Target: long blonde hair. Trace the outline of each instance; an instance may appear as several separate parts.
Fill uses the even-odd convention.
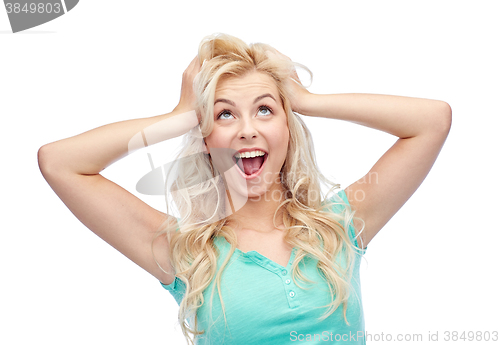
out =
[[[279,91],[282,105],[286,113],[290,136],[287,155],[280,174],[285,193],[285,199],[279,206],[274,215],[274,224],[279,209],[283,209],[283,223],[285,227],[285,242],[298,249],[292,267],[292,278],[299,287],[300,282],[311,282],[301,271],[298,264],[306,257],[318,260],[317,267],[324,276],[329,288],[331,299],[321,320],[330,316],[342,303],[345,321],[353,265],[357,248],[353,245],[343,224],[349,224],[353,218],[354,212],[347,206],[342,214],[335,214],[329,209],[333,204],[327,196],[341,185],[330,182],[318,169],[311,135],[301,118],[292,111],[285,82],[296,63],[272,57],[268,52],[275,52],[274,48],[260,43],[248,45],[239,39],[225,34],[217,34],[205,38],[200,44],[198,56],[203,65],[195,81],[195,89],[198,102],[198,112],[201,116],[200,126],[185,135],[181,152],[177,155],[178,169],[173,182],[166,192],[170,192],[180,215],[178,224],[165,223],[158,235],[167,235],[170,247],[169,257],[176,276],[186,285],[185,294],[180,304],[178,317],[183,332],[189,343],[193,343],[190,337],[205,333],[197,328],[197,310],[204,302],[203,292],[214,279],[224,309],[220,288],[221,274],[237,244],[236,234],[225,216],[225,185],[221,174],[212,163],[210,155],[201,153],[204,149],[203,138],[210,134],[214,124],[213,108],[216,85],[221,78],[242,76],[255,70],[273,77]],[[215,236],[224,236],[231,247],[230,254],[217,272],[217,252],[213,243]],[[321,182],[330,188],[324,196],[321,190]],[[339,256],[344,256],[344,260],[337,261]]]

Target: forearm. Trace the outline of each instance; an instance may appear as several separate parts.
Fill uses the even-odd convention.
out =
[[[409,97],[372,94],[337,94],[327,95],[307,94],[301,102],[301,109],[297,111],[304,115],[316,117],[323,117],[348,121],[383,131],[402,138],[408,138],[427,133],[446,131],[450,124],[451,118],[451,110],[448,104],[442,101]]]
[[[41,148],[39,154],[40,166],[53,172],[62,171],[68,171],[74,173],[89,175],[100,173],[106,167],[130,153],[140,148],[154,144],[183,134],[187,132],[198,124],[198,120],[194,111],[184,112],[177,109],[170,113],[151,117],[129,120],[108,124],[69,138],[63,139],[46,145]]]

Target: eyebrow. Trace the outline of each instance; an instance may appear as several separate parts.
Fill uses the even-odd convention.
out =
[[[270,94],[268,93],[257,97],[254,101],[254,104],[258,102],[260,100],[264,98],[269,97],[273,99],[276,103],[276,99]],[[214,103],[214,105],[219,102],[222,102],[227,103],[233,106],[237,106],[236,105],[233,101],[227,99],[219,98],[221,99],[217,99]]]

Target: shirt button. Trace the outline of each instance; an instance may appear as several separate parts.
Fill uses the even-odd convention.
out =
[[[285,282],[286,284],[290,284],[291,280],[289,279],[288,278]]]
[[[287,271],[286,270],[282,270],[282,274],[284,277],[287,273]]]
[[[289,296],[293,298],[295,296],[295,292],[294,291],[290,291],[289,295],[291,295]]]

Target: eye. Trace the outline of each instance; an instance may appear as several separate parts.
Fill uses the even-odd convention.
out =
[[[231,118],[225,115],[233,116],[232,115],[229,111],[225,110],[218,114],[217,119],[229,119]]]
[[[265,106],[260,106],[259,109],[258,113],[262,115],[267,116],[271,114],[272,114],[272,110],[269,107]]]

